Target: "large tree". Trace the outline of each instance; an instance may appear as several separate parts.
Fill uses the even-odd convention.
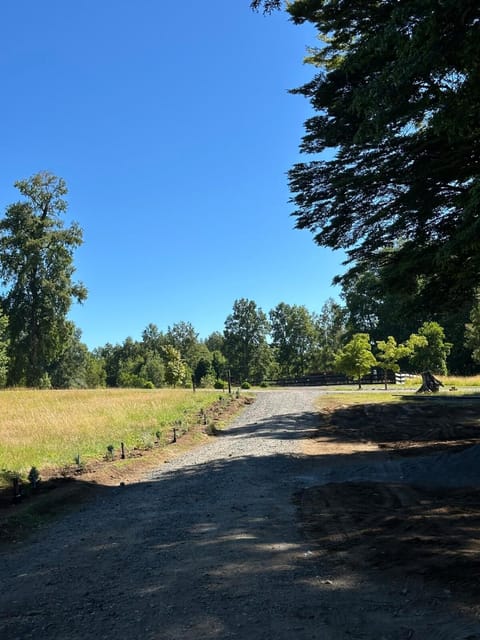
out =
[[[383,265],[383,275],[394,289],[411,290],[422,276],[422,293],[435,304],[452,308],[469,297],[480,276],[480,254],[477,241],[480,231],[480,128],[477,121],[480,108],[480,4],[475,0],[385,0],[339,1],[303,0],[290,3],[288,9],[295,23],[309,21],[316,25],[324,45],[311,53],[310,62],[321,70],[312,81],[295,91],[309,98],[316,112],[307,122],[302,151],[315,157],[311,161],[298,164],[290,171],[290,183],[296,206],[297,227],[312,230],[319,245],[345,249],[356,267],[367,269],[373,264]]]
[[[73,252],[82,242],[82,231],[75,222],[66,227],[62,218],[68,208],[64,197],[68,191],[64,180],[46,172],[42,172],[15,183],[24,199],[7,207],[4,218],[0,222],[0,275],[4,288],[2,301],[3,309],[9,320],[9,384],[38,385],[50,367],[63,354],[63,344],[71,338],[71,325],[66,318],[73,300],[82,302],[86,297],[86,289],[82,284],[73,282]]]
[[[312,314],[302,305],[290,305],[282,302],[269,312],[271,327],[272,344],[276,351],[278,364],[282,375],[302,376],[309,371],[317,341],[318,336]]]
[[[232,314],[228,316],[225,322],[224,335],[225,340],[224,351],[232,370],[232,376],[240,381],[256,378],[263,368],[263,360],[270,354],[265,348],[269,324],[265,314],[254,301],[242,298],[234,302]]]
[[[356,0],[297,0],[286,4],[294,23],[310,22],[315,25],[323,42],[307,59],[319,70],[314,79],[295,91],[309,98],[315,113],[307,122],[301,150],[312,157],[290,170],[290,184],[296,209],[297,227],[310,229],[320,245],[346,250],[353,267],[367,269],[374,265],[382,266],[382,276],[392,290],[417,291],[420,277],[422,296],[440,308],[455,309],[469,299],[480,277],[480,254],[477,243],[480,232],[480,81],[480,5],[477,0]],[[251,6],[268,10],[281,6],[280,1],[255,0]]]

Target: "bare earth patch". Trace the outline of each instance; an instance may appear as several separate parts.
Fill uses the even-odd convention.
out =
[[[309,487],[298,493],[297,504],[306,535],[323,552],[363,573],[376,572],[436,587],[452,603],[476,616],[480,615],[480,498],[478,469],[480,465],[480,399],[418,398],[392,404],[376,403],[350,406],[344,402],[332,402],[322,411],[316,437],[305,445],[304,451],[312,456],[338,456],[337,469],[333,475],[336,481]],[[344,473],[339,473],[338,468],[345,464],[350,461]],[[396,475],[399,481],[389,481],[389,475]]]

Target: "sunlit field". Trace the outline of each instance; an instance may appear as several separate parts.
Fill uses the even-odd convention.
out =
[[[93,459],[101,459],[111,444],[117,451],[122,441],[130,451],[133,447],[147,448],[155,442],[167,442],[171,436],[173,425],[186,426],[198,421],[198,412],[218,399],[218,391],[166,390],[104,389],[100,390],[68,390],[64,391],[8,390],[0,391],[0,472],[4,477],[8,472],[27,473],[33,465],[40,470],[46,468],[59,468],[79,460],[83,462]]]

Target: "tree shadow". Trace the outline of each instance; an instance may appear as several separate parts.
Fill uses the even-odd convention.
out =
[[[121,487],[100,489],[92,502],[38,535],[36,539],[1,557],[4,588],[0,612],[0,634],[3,640],[26,638],[40,629],[42,639],[94,637],[107,630],[108,637],[161,639],[196,638],[325,638],[348,637],[357,624],[366,627],[365,617],[378,615],[378,603],[373,602],[369,582],[384,581],[383,610],[394,630],[403,617],[392,618],[398,607],[398,587],[391,584],[388,574],[372,576],[371,567],[359,565],[360,581],[346,581],[338,564],[353,542],[332,551],[320,530],[309,540],[296,525],[292,493],[308,464],[329,465],[322,457],[277,455],[221,459],[180,468],[169,464],[147,482]],[[480,633],[479,621],[462,614],[453,595],[434,616],[453,639],[459,629]],[[370,621],[372,637],[381,637],[386,619]],[[424,639],[436,637],[426,624],[415,622]],[[415,604],[415,609],[431,607],[424,593]],[[351,541],[364,532],[359,523],[349,533]],[[409,626],[412,613],[405,604],[404,624]],[[304,501],[298,513],[305,520]],[[469,540],[465,527],[463,545]]]
[[[459,491],[425,491],[411,486],[408,476],[403,483],[351,482],[358,470],[384,468],[387,454],[381,450],[344,455],[323,455],[319,444],[318,454],[239,455],[202,462],[201,454],[187,467],[173,460],[144,482],[112,488],[99,487],[91,501],[37,534],[34,539],[0,554],[3,591],[0,606],[0,637],[4,640],[27,638],[40,633],[42,639],[103,637],[159,639],[249,638],[285,640],[315,638],[373,637],[412,638],[412,633],[427,640],[437,638],[440,627],[445,638],[480,637],[480,621],[461,608],[479,595],[471,576],[478,573],[475,545],[480,510],[470,492],[459,508]],[[229,431],[232,438],[295,439],[313,436],[319,426],[318,413],[310,412],[282,415]],[[451,564],[459,560],[466,581],[451,580],[449,571],[430,570],[435,558]],[[417,528],[424,518],[432,528]],[[390,564],[381,561],[393,552]],[[328,482],[338,472],[339,482]],[[346,436],[336,430],[338,442]],[[432,591],[422,589],[427,582]]]

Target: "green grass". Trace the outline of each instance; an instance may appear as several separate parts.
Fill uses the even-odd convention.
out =
[[[128,449],[149,446],[156,440],[156,433],[160,431],[160,442],[168,442],[174,425],[185,427],[197,421],[196,416],[201,409],[213,404],[219,397],[219,391],[162,390],[104,389],[100,390],[41,391],[37,390],[6,390],[0,392],[0,484],[12,472],[25,476],[32,466],[45,471],[59,469],[74,462],[79,454],[82,462],[103,458],[110,443],[118,451],[122,441]]]

